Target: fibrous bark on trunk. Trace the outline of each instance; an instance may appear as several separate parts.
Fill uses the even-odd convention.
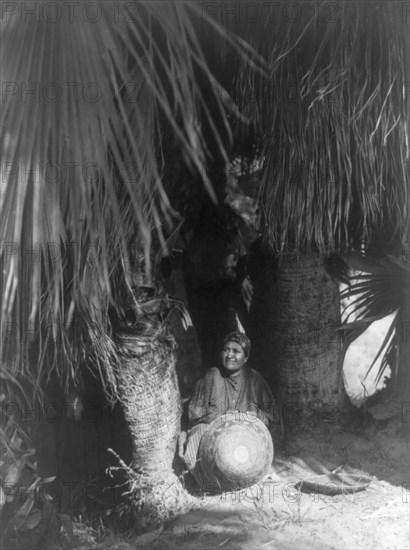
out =
[[[278,271],[277,288],[277,299],[274,325],[275,329],[274,342],[274,354],[278,369],[279,393],[284,422],[288,424],[299,421],[306,413],[313,413],[323,420],[340,408],[344,400],[343,383],[339,367],[341,348],[340,336],[337,329],[340,324],[339,290],[338,285],[325,270],[322,259],[314,253],[295,256],[291,255],[284,256]]]
[[[121,333],[119,337],[118,349],[122,360],[118,375],[118,391],[133,440],[133,464],[128,476],[130,487],[128,508],[135,507],[130,516],[136,516],[141,526],[160,521],[177,512],[185,509],[189,505],[190,497],[185,491],[172,468],[178,434],[180,430],[181,402],[176,370],[175,344],[172,338],[166,335],[153,337],[145,337],[135,333]]]

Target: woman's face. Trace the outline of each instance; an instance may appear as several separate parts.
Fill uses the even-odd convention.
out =
[[[231,374],[238,374],[247,361],[246,355],[241,345],[235,342],[229,342],[225,344],[225,345],[221,353],[221,358],[222,364],[227,371]]]

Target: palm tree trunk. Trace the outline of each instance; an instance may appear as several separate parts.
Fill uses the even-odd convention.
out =
[[[173,339],[165,335],[153,337],[145,337],[135,333],[120,333],[118,349],[123,361],[117,374],[118,382],[118,392],[133,441],[133,470],[129,471],[129,480],[131,491],[131,501],[128,511],[132,518],[136,516],[142,526],[160,521],[185,508],[189,502],[189,497],[172,469],[181,417],[181,401],[175,365],[176,364],[175,345]]]
[[[277,286],[277,300],[274,324],[275,328],[274,347],[275,360],[278,366],[279,396],[284,423],[289,425],[312,413],[318,419],[330,421],[341,408],[344,401],[343,383],[339,368],[341,349],[341,341],[337,328],[340,324],[339,286],[325,270],[322,260],[319,255],[311,253],[298,256],[288,255],[284,256],[278,273]]]

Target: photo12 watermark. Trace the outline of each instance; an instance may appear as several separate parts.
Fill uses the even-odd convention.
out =
[[[89,1],[72,1],[68,0],[60,1],[55,0],[49,1],[31,0],[27,1],[4,1],[0,3],[0,20],[3,24],[15,21],[32,24],[41,23],[56,24],[60,23],[74,25],[81,23],[95,25],[106,20],[107,23],[128,24],[140,23],[143,19],[143,5],[137,1],[117,1],[111,0]]]
[[[337,23],[341,21],[342,14],[340,4],[336,1],[321,2],[315,1],[298,2],[292,1],[233,1],[227,2],[213,1],[207,1],[201,3],[202,11],[202,19],[206,22],[211,18],[224,25],[245,23],[252,24],[275,20],[279,20],[285,23],[296,23],[303,19],[310,18],[315,18],[320,21],[326,23]]]

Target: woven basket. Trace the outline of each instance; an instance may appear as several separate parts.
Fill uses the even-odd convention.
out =
[[[266,426],[256,417],[249,417],[240,413],[227,413],[212,422],[203,436],[199,447],[198,456],[202,476],[206,483],[217,485],[220,490],[227,491],[248,487],[259,481],[267,474],[272,463],[274,452],[272,438]]]
[[[172,471],[172,466],[180,424],[181,404],[175,365],[174,341],[169,337],[149,338],[133,333],[120,333],[118,337],[118,350],[122,360],[121,369],[118,375],[118,389],[126,418],[133,440],[133,450],[134,466],[143,470],[148,476],[162,478]]]

